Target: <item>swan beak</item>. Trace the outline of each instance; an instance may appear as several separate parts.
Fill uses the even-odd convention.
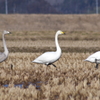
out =
[[[67,33],[64,32],[60,32],[65,35]]]

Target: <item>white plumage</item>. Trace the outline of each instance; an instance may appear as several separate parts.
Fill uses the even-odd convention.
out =
[[[48,65],[52,64],[55,68],[56,67],[53,63],[59,59],[61,55],[61,49],[58,43],[58,35],[62,34],[66,34],[60,30],[56,32],[55,38],[55,42],[57,50],[54,52],[46,52],[41,55],[33,61],[32,62],[43,64]]]
[[[5,30],[2,35],[3,43],[4,48],[4,52],[0,52],[0,62],[1,62],[7,59],[9,51],[8,51],[5,40],[4,35],[7,34],[11,33]]]
[[[93,62],[91,63],[96,63],[96,68],[98,68],[98,64],[100,64],[100,51],[97,52],[91,55],[86,59],[84,60],[86,61]]]

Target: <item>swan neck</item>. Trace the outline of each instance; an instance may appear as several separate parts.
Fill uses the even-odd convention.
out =
[[[56,52],[61,52],[61,49],[58,43],[58,34],[55,35],[55,40],[56,48]]]
[[[5,40],[4,35],[5,34],[2,35],[3,41],[4,51],[5,55],[8,55],[8,51]]]

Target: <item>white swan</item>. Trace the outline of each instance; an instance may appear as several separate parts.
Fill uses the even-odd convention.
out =
[[[97,52],[91,55],[86,59],[84,60],[86,61],[93,62],[91,63],[96,63],[96,68],[98,68],[98,64],[100,64],[100,51]]]
[[[58,43],[58,35],[62,34],[66,34],[60,30],[59,29],[56,33],[55,37],[56,51],[54,52],[46,52],[41,55],[33,61],[32,62],[43,64],[47,65],[51,65],[51,64],[55,67],[56,67],[53,63],[59,59],[61,55],[61,49]]]
[[[4,48],[4,52],[0,52],[0,62],[3,62],[5,59],[6,61],[6,59],[8,56],[9,51],[8,51],[4,37],[4,35],[9,33],[11,33],[5,30],[4,31],[2,35],[3,43]]]

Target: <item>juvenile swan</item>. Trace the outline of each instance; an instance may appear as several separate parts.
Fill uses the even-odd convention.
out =
[[[59,59],[61,55],[61,49],[58,43],[58,35],[62,34],[66,34],[60,30],[58,30],[55,35],[55,38],[56,50],[55,52],[46,52],[41,55],[33,61],[32,62],[43,64],[48,65],[46,66],[50,65],[54,65],[52,66],[56,67],[53,63]]]
[[[9,51],[8,51],[5,40],[4,35],[6,34],[8,34],[11,33],[5,30],[4,31],[2,35],[3,43],[4,48],[4,52],[0,52],[0,62],[2,62],[7,59]]]
[[[91,55],[86,59],[84,60],[86,61],[93,62],[91,63],[96,63],[96,68],[98,68],[98,64],[100,64],[100,51],[97,52]]]

